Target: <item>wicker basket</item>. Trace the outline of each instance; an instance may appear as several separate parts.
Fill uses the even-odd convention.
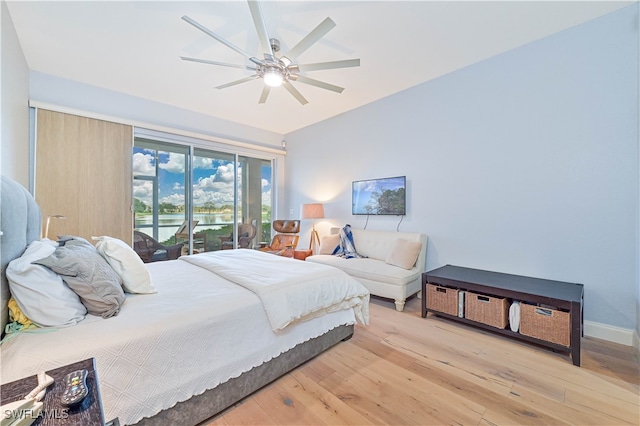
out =
[[[508,323],[508,314],[509,304],[507,299],[495,297],[469,292],[467,292],[465,299],[465,318],[501,329],[504,329]]]
[[[458,315],[458,296],[459,290],[457,289],[439,286],[431,284],[427,284],[427,298],[426,300],[427,308],[437,311],[456,316]]]
[[[569,347],[570,345],[570,314],[567,312],[521,303],[520,306],[520,333],[531,337]]]

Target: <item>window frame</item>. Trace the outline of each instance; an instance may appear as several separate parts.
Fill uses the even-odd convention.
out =
[[[238,167],[240,157],[247,157],[270,162],[271,168],[271,219],[278,217],[278,204],[279,182],[283,181],[281,174],[284,168],[278,165],[284,164],[284,155],[265,150],[228,144],[221,141],[215,141],[143,128],[134,128],[133,137],[133,146],[138,147],[138,141],[156,150],[163,145],[170,149],[180,145],[187,149],[185,165],[185,211],[189,207],[185,213],[189,224],[189,229],[192,229],[194,208],[193,203],[193,160],[196,150],[215,153],[228,154],[233,156],[234,168],[234,235],[237,235],[239,201],[238,196],[239,192]],[[156,240],[157,215],[158,199],[154,199],[154,237]],[[156,157],[156,173],[154,185],[154,196],[158,197],[158,161]],[[193,240],[189,238],[189,253],[193,253]],[[132,172],[132,180],[145,180],[149,177],[135,177]],[[262,235],[261,220],[260,227],[256,233],[256,238]],[[237,248],[237,241],[234,241],[234,248]]]

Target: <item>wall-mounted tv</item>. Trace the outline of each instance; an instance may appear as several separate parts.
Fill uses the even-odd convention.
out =
[[[406,215],[406,176],[356,181],[352,182],[352,215]]]

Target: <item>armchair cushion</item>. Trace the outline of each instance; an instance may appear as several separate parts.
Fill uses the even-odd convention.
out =
[[[260,248],[259,250],[270,253],[292,257],[293,253],[297,246],[299,238],[300,224],[300,220],[275,220],[272,225],[275,231],[278,232],[273,238],[269,246]]]

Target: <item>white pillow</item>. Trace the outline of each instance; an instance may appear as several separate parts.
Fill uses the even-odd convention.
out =
[[[96,250],[102,255],[112,268],[122,279],[124,290],[129,293],[148,294],[157,292],[152,283],[150,273],[136,252],[126,243],[118,239],[106,236],[92,237],[96,242]]]
[[[326,236],[322,237],[321,240],[318,254],[325,255],[329,255],[333,254],[334,250],[340,243],[340,234],[333,234]]]
[[[55,327],[72,326],[83,320],[87,312],[78,295],[65,284],[60,276],[46,267],[31,263],[49,256],[56,250],[58,243],[47,239],[32,242],[27,248],[21,257],[15,259],[7,265],[6,273],[10,290],[20,309],[32,322],[42,327]]]
[[[412,269],[416,262],[422,247],[422,243],[418,241],[413,241],[402,239],[397,239],[393,247],[386,260],[386,263],[406,269]]]

